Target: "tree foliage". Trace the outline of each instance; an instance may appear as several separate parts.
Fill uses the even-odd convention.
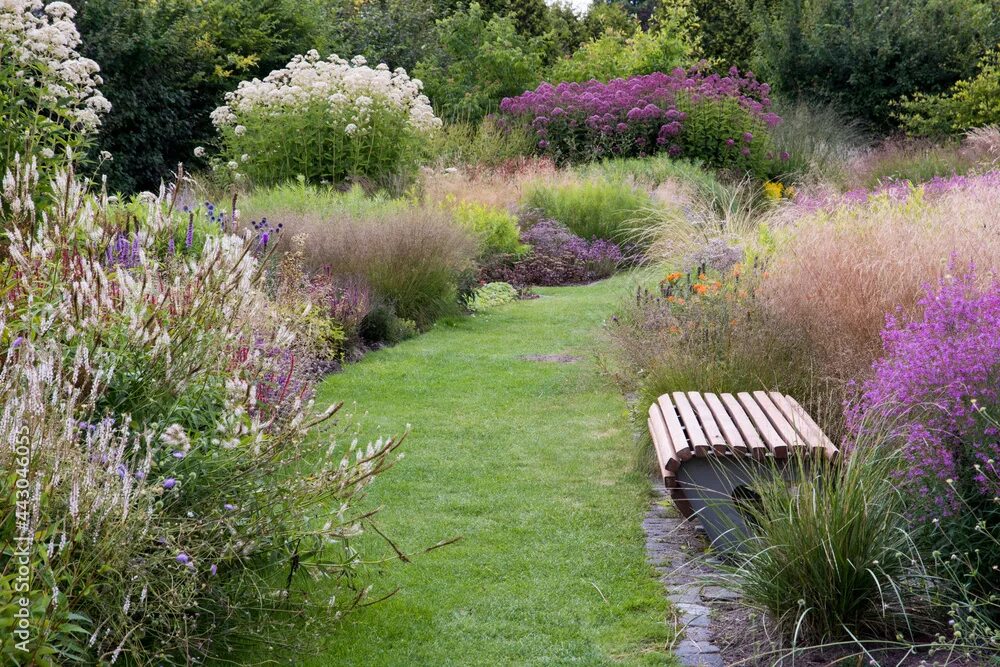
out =
[[[995,0],[778,0],[761,21],[756,57],[758,71],[782,92],[832,104],[880,129],[890,126],[890,105],[893,100],[921,91],[932,94],[942,92],[958,80],[972,75],[980,56],[1000,39],[1000,4]]]

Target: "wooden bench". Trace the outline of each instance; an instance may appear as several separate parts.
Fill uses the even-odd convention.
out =
[[[733,528],[744,529],[740,513],[736,511],[734,498],[750,485],[752,467],[769,459],[779,460],[779,465],[793,455],[807,454],[834,460],[840,451],[794,398],[777,392],[703,393],[690,391],[664,394],[648,410],[648,425],[663,481],[680,512],[686,517],[698,516],[714,544],[722,540],[730,547],[734,541]]]

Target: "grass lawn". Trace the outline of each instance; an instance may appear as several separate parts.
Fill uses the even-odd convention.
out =
[[[399,432],[412,423],[404,459],[372,488],[371,501],[383,506],[379,527],[405,550],[415,550],[458,535],[459,543],[417,557],[412,564],[393,563],[377,581],[374,593],[400,587],[390,600],[358,611],[331,628],[322,653],[307,665],[554,665],[669,664],[665,593],[646,562],[641,521],[648,503],[648,481],[634,470],[634,446],[622,398],[599,377],[592,358],[602,321],[630,286],[625,276],[591,286],[541,289],[541,298],[509,305],[488,314],[440,325],[426,335],[369,356],[321,385],[321,400],[348,399],[370,434]],[[578,355],[577,363],[526,361],[523,355]]]

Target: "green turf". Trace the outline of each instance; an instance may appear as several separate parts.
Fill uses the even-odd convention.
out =
[[[307,665],[550,665],[669,664],[665,593],[646,562],[641,521],[648,503],[648,481],[635,471],[632,439],[623,401],[599,376],[593,360],[602,321],[628,289],[627,277],[588,286],[539,290],[541,298],[508,305],[489,313],[443,325],[416,339],[374,354],[323,383],[319,399],[355,401],[367,432],[393,433],[413,424],[403,460],[371,489],[371,501],[383,506],[378,525],[407,551],[459,535],[461,542],[417,557],[411,564],[395,563],[377,580],[373,594],[400,587],[390,600],[356,612],[331,627],[322,652]],[[582,357],[574,364],[522,360],[522,356],[564,354]]]

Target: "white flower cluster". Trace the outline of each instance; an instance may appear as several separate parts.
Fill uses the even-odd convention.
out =
[[[68,3],[59,1],[43,6],[39,0],[0,0],[0,59],[19,63],[21,67],[14,74],[26,86],[34,87],[40,84],[43,90],[43,101],[51,102],[67,98],[75,121],[83,132],[92,133],[100,124],[100,116],[108,112],[112,106],[97,88],[102,83],[97,62],[80,56],[75,49],[80,43],[80,36],[73,21],[76,12]]]
[[[242,114],[259,110],[280,112],[320,101],[327,101],[331,113],[346,119],[345,129],[350,128],[349,134],[365,128],[372,106],[377,103],[402,113],[416,130],[430,130],[441,126],[441,120],[435,116],[427,97],[421,93],[422,85],[419,79],[411,79],[401,67],[391,72],[383,63],[372,69],[363,57],[357,56],[349,62],[335,55],[323,61],[314,49],[303,56],[297,56],[284,68],[273,71],[264,78],[241,82],[236,91],[226,95],[226,105],[216,109],[210,117],[217,128],[236,125],[237,134],[246,129],[236,123]]]

